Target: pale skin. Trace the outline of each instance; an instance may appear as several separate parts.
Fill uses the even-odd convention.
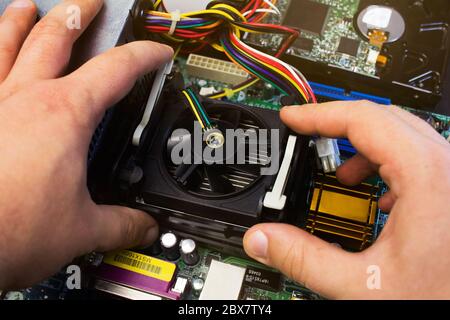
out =
[[[94,250],[101,251],[149,245],[157,238],[158,224],[146,213],[127,208],[96,205],[91,199],[86,186],[86,161],[89,142],[95,128],[105,110],[126,95],[138,77],[150,72],[172,57],[173,51],[165,46],[149,42],[136,42],[112,50],[92,60],[70,75],[65,72],[73,44],[101,8],[102,0],[66,0],[35,26],[36,7],[30,1],[20,0],[6,10],[0,20],[0,146],[1,154],[0,160],[0,289],[26,287],[52,274],[76,257]],[[338,177],[345,184],[354,185],[378,171],[391,190],[378,204],[392,215],[376,244],[361,253],[348,253],[292,226],[272,224],[258,225],[249,230],[244,239],[244,246],[248,254],[257,260],[280,270],[290,277],[329,298],[450,298],[450,211],[448,199],[450,188],[450,148],[448,143],[423,121],[395,107],[383,107],[363,101],[284,108],[280,114],[284,122],[299,133],[332,137],[348,137],[359,151],[358,155],[339,168]],[[65,27],[66,7],[74,4],[81,6],[82,30],[69,30]],[[368,267],[374,265],[381,269],[381,290],[367,289]]]

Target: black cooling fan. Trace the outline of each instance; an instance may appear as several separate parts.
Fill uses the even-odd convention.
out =
[[[144,177],[140,185],[136,186],[132,197],[139,199],[151,211],[150,207],[157,208],[157,212],[163,215],[186,214],[224,223],[248,227],[262,221],[264,214],[263,200],[267,192],[271,190],[277,177],[277,171],[272,175],[261,175],[261,168],[270,167],[273,162],[281,164],[288,137],[288,130],[281,122],[277,111],[254,108],[231,103],[205,99],[202,104],[212,123],[211,133],[220,132],[223,139],[219,145],[214,147],[211,154],[215,156],[215,163],[211,163],[207,158],[200,157],[201,161],[182,163],[174,163],[172,155],[174,146],[191,145],[191,151],[180,152],[181,158],[190,156],[194,159],[197,150],[193,145],[195,141],[194,114],[180,97],[175,99],[173,95],[169,99],[160,104],[154,113],[160,115],[153,118],[152,130],[149,134],[148,146],[138,164],[142,169]],[[248,135],[258,136],[262,129],[267,129],[268,138],[276,137],[278,143],[277,150],[269,148],[256,148],[252,144],[255,140],[245,139],[238,135],[231,139],[226,135],[227,129],[240,129]],[[201,139],[200,153],[208,149],[208,139]],[[275,219],[281,219],[283,212],[278,212]],[[272,128],[278,130],[278,135],[270,133]],[[231,152],[216,153],[230,148]],[[299,145],[304,142],[299,138]]]
[[[216,143],[206,143],[209,141],[201,141],[201,148],[196,149],[193,141],[195,121],[193,114],[188,109],[181,114],[172,131],[167,143],[167,168],[179,186],[191,194],[206,198],[216,198],[232,196],[249,188],[260,179],[261,169],[270,165],[271,160],[270,143],[262,149],[256,141],[262,128],[270,142],[270,131],[266,124],[254,114],[239,106],[228,104],[219,105],[210,106],[207,111],[214,125],[214,129],[207,132],[203,136],[223,140]],[[171,157],[174,147],[181,144],[189,146],[190,154],[185,154],[181,151],[181,156],[190,160],[181,164],[172,162]],[[203,156],[204,151],[214,157],[214,161]],[[198,159],[195,163],[191,160]]]

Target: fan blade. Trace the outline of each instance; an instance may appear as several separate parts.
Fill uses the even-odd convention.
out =
[[[227,165],[228,168],[232,170],[237,170],[235,171],[246,173],[253,176],[258,177],[261,175],[261,165],[257,164],[236,164],[232,165]]]
[[[269,148],[267,148],[263,149],[261,145],[254,144],[250,144],[247,140],[245,146],[245,151],[247,156],[247,160],[249,164],[256,164],[262,166],[266,166],[270,164],[272,160],[271,156],[271,152]]]
[[[196,164],[186,165],[187,164],[183,164],[179,166],[178,166],[175,172],[175,176],[177,181],[184,186],[195,184],[195,182],[193,178],[198,178],[195,172],[200,165]]]
[[[221,172],[222,170],[217,166],[205,166],[205,171],[209,181],[212,191],[216,193],[223,194],[227,194],[231,193],[235,191],[235,188],[227,178],[225,178]]]
[[[242,114],[241,110],[227,109],[227,111],[222,114],[220,120],[227,122],[232,125],[232,128],[235,129],[239,128],[241,120]]]

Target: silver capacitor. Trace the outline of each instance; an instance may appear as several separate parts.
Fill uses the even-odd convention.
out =
[[[191,266],[195,265],[199,262],[200,258],[199,254],[198,253],[197,246],[195,241],[191,239],[183,239],[180,243],[180,247],[181,257],[185,263],[187,265]]]
[[[160,239],[161,247],[163,253],[166,258],[171,261],[177,260],[180,256],[180,252],[178,244],[178,238],[175,234],[171,232],[167,232],[167,233],[162,234]]]

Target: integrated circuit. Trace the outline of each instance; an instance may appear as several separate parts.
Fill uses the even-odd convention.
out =
[[[322,34],[328,19],[330,10],[330,6],[325,4],[320,3],[309,0],[297,0],[291,1],[285,16],[284,21],[284,25],[291,27],[296,28],[316,34]]]
[[[246,285],[264,290],[276,292],[280,290],[281,284],[281,274],[271,271],[253,267],[248,266],[246,272],[244,281]]]
[[[340,40],[337,52],[344,54],[346,54],[352,56],[357,56],[360,44],[360,41],[344,37],[343,36]]]
[[[293,47],[294,47],[301,50],[310,51],[314,48],[314,42],[313,40],[308,38],[301,37],[295,41]]]

